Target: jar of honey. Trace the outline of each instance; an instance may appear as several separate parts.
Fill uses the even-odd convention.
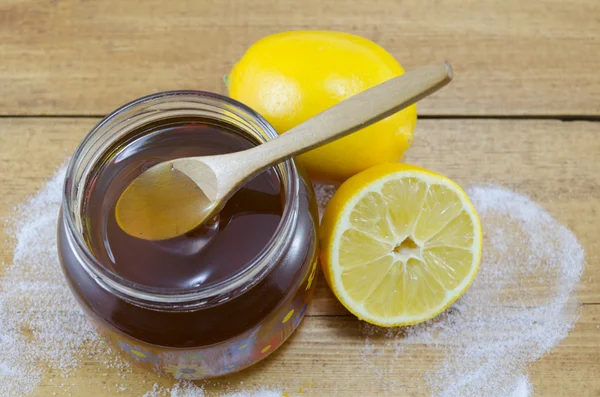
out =
[[[314,292],[318,253],[317,232],[318,215],[312,187],[291,159],[265,171],[250,181],[231,198],[216,218],[184,235],[161,241],[150,241],[131,236],[121,230],[115,219],[115,205],[121,194],[133,179],[157,162],[183,157],[228,153],[243,150],[277,137],[276,131],[257,113],[240,103],[216,94],[194,91],[172,91],[141,98],[118,109],[103,120],[87,135],[74,154],[68,167],[58,228],[58,250],[64,273],[77,300],[97,327],[121,352],[140,365],[184,379],[199,379],[227,374],[249,366],[268,356],[286,340],[302,320]]]

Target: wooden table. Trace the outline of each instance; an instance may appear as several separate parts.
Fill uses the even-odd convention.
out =
[[[334,29],[360,34],[381,43],[409,69],[436,60],[448,59],[453,64],[456,76],[453,84],[421,103],[415,142],[405,160],[445,173],[463,184],[484,181],[504,185],[531,196],[576,233],[586,250],[587,266],[572,302],[581,304],[582,315],[573,331],[561,344],[528,368],[537,396],[600,396],[600,387],[600,151],[600,3],[596,0],[458,0],[362,0],[244,1],[192,0],[100,1],[50,0],[3,0],[0,5],[0,217],[8,216],[13,206],[37,190],[73,150],[100,117],[129,100],[150,93],[173,89],[200,89],[224,93],[222,78],[251,43],[267,34],[294,29]],[[221,381],[250,387],[295,377],[303,395],[327,395],[361,396],[377,394],[355,360],[364,340],[358,333],[357,321],[337,303],[321,280],[308,316],[290,342],[262,364]],[[153,382],[168,386],[171,380],[136,370],[123,381],[111,369],[102,380],[98,375],[98,362],[86,358],[72,381],[71,396],[108,396],[116,393],[100,386],[117,382],[128,388],[122,395],[142,396]],[[46,396],[63,393],[51,380],[56,374],[48,373],[35,395]],[[425,354],[406,364],[407,375],[429,367],[432,356]],[[13,248],[0,232],[0,262],[10,263]],[[406,395],[423,395],[419,388],[409,386]],[[221,382],[212,382],[208,389],[218,389]]]

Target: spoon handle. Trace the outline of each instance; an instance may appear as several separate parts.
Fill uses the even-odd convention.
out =
[[[370,125],[391,115],[405,108],[436,91],[449,83],[452,78],[451,66],[447,63],[434,63],[396,77],[349,98],[330,108],[272,140],[247,151],[255,160],[250,169],[258,170],[276,164],[286,159],[342,137]]]

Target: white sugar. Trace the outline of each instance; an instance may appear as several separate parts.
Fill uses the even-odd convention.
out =
[[[411,327],[383,330],[367,325],[361,325],[366,341],[361,354],[369,381],[376,389],[392,391],[394,395],[405,391],[407,382],[397,377],[399,367],[410,365],[410,346],[425,346],[437,352],[428,372],[422,376],[423,389],[417,389],[419,394],[443,397],[478,396],[495,397],[528,397],[532,395],[532,387],[526,375],[528,364],[538,359],[556,345],[568,334],[578,316],[578,307],[571,294],[581,275],[584,263],[584,252],[573,234],[528,198],[505,189],[491,186],[470,188],[469,193],[480,214],[484,229],[484,254],[480,271],[471,289],[445,313],[430,322]],[[34,392],[49,367],[53,374],[68,378],[81,362],[81,358],[107,357],[100,365],[116,370],[123,380],[132,369],[123,361],[99,338],[78,307],[63,278],[56,252],[56,227],[61,198],[64,167],[32,198],[16,209],[8,227],[15,244],[14,257],[0,281],[0,396],[26,396]],[[143,397],[205,397],[210,394],[192,382],[180,382],[170,389],[155,384]],[[233,393],[229,397],[278,397],[283,393],[273,388]],[[315,186],[321,214],[334,189],[328,186]],[[62,388],[61,394],[68,394],[68,380],[51,378],[47,381]],[[124,392],[124,384],[104,385],[109,392]],[[98,368],[99,385],[106,377],[106,369]],[[375,340],[374,335],[382,335],[385,341]]]
[[[208,397],[208,394],[203,387],[189,381],[180,381],[169,389],[154,383],[152,390],[143,395],[143,397]],[[281,397],[283,392],[274,389],[264,388],[260,388],[253,391],[244,391],[224,394],[220,394],[221,397]]]
[[[191,382],[181,381],[174,386],[170,391],[169,397],[203,397],[207,396],[203,387],[197,385]],[[283,392],[271,389],[261,388],[254,391],[245,391],[223,394],[222,397],[280,397]]]
[[[333,195],[336,189],[330,185],[314,184],[313,187],[314,189],[319,211],[319,217],[322,218],[323,213],[326,206],[329,201]]]
[[[64,167],[47,184],[41,191],[26,203],[16,208],[14,217],[6,226],[11,231],[16,241],[12,266],[7,267],[0,284],[0,317],[2,321],[0,328],[0,338],[3,347],[0,351],[0,395],[14,396],[30,394],[42,378],[42,369],[34,363],[45,363],[66,376],[77,366],[78,349],[85,344],[93,344],[98,340],[97,335],[82,315],[66,285],[57,259],[56,238],[56,229],[64,171]]]
[[[100,364],[106,368],[115,369],[119,378],[124,379],[131,370],[130,364],[122,359],[100,338],[75,301],[65,281],[57,256],[56,233],[66,167],[62,167],[34,196],[15,208],[11,218],[5,222],[7,230],[14,240],[15,246],[12,263],[8,265],[0,281],[0,357],[0,396],[27,396],[35,390],[48,368],[62,377],[69,377],[81,363],[81,359],[104,357]],[[205,395],[203,389],[190,382],[179,382],[171,390],[157,385],[145,395],[148,397],[170,396],[175,397],[201,397]],[[280,396],[281,392],[263,389],[251,392],[234,393],[233,397],[263,397]],[[128,391],[122,384],[117,383],[111,386],[104,385],[105,390],[121,393]],[[68,389],[72,386],[67,382],[60,382],[59,386],[68,396]]]
[[[167,390],[163,387],[156,383],[153,386],[152,390],[145,393],[142,397],[162,397],[166,395],[167,394]]]
[[[532,387],[527,376],[523,375],[517,379],[516,385],[513,391],[509,396],[510,397],[528,397],[530,396],[532,391]]]
[[[205,397],[205,393],[204,389],[200,386],[198,386],[191,382],[187,382],[183,381],[176,384],[170,391],[170,397]]]
[[[0,341],[3,347],[0,351],[0,396],[25,396],[33,392],[49,368],[62,377],[69,377],[79,365],[83,357],[92,358],[107,357],[102,364],[109,368],[115,368],[120,376],[131,370],[130,365],[114,354],[93,328],[78,306],[65,281],[57,256],[56,236],[58,216],[60,208],[65,167],[62,167],[36,195],[14,209],[12,218],[6,222],[7,231],[14,237],[15,245],[12,264],[7,267],[0,281]],[[71,386],[70,382],[61,382],[57,385],[67,393]],[[121,384],[115,387],[120,391]]]
[[[426,383],[432,395],[443,397],[479,396],[494,397],[530,396],[532,389],[524,373],[528,364],[538,359],[565,338],[578,318],[578,305],[568,300],[580,279],[584,265],[584,251],[572,232],[551,217],[545,210],[523,195],[495,186],[482,187],[474,186],[468,192],[480,215],[484,231],[483,256],[480,270],[471,288],[447,312],[428,322],[414,326],[385,331],[368,325],[364,326],[362,332],[367,338],[361,355],[366,368],[376,375],[373,365],[377,360],[370,337],[375,334],[383,334],[395,342],[395,358],[388,366],[401,365],[399,361],[408,359],[410,346],[425,345],[443,352],[443,357],[425,376]],[[387,367],[377,369],[382,375],[378,377],[384,382]]]

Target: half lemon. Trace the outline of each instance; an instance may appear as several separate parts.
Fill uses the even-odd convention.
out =
[[[372,167],[352,177],[340,186],[326,208],[321,225],[321,261],[326,280],[336,296],[345,307],[362,320],[382,326],[398,326],[419,323],[438,315],[465,292],[476,275],[481,257],[482,240],[480,220],[466,193],[454,181],[437,173],[407,164],[391,163]]]

